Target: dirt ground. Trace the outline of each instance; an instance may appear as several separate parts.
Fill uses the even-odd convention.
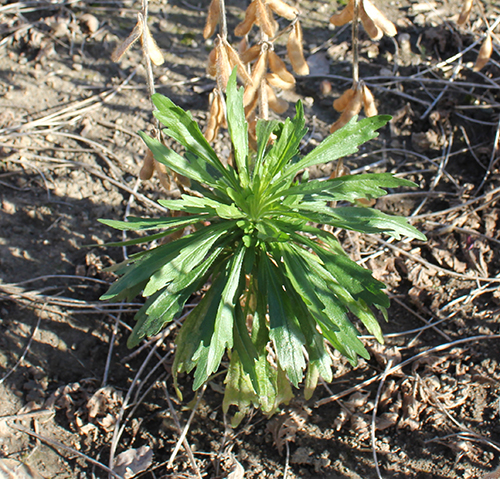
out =
[[[131,251],[95,245],[123,239],[121,234],[97,222],[98,218],[122,219],[127,215],[158,215],[163,212],[155,200],[179,193],[163,189],[157,178],[142,183],[137,177],[146,150],[136,132],[150,129],[152,116],[139,47],[135,46],[116,64],[109,59],[113,50],[133,29],[140,3],[129,0],[27,0],[20,2],[3,0],[0,15],[0,477],[67,478],[108,477],[111,462],[114,477],[175,478],[189,477],[370,479],[375,478],[483,478],[500,464],[500,292],[499,176],[500,34],[497,27],[492,59],[480,73],[472,70],[487,28],[500,18],[499,3],[476,0],[471,20],[463,29],[455,26],[462,1],[375,1],[398,26],[398,36],[373,42],[362,32],[360,73],[375,95],[380,112],[395,117],[378,137],[345,162],[352,171],[392,171],[416,182],[421,189],[390,191],[375,207],[406,216],[429,237],[427,244],[340,232],[339,237],[353,258],[386,283],[392,300],[383,348],[365,336],[373,358],[354,368],[337,356],[333,384],[320,385],[309,402],[296,390],[296,400],[271,419],[255,413],[234,430],[221,410],[223,376],[215,377],[201,397],[193,394],[186,376],[183,403],[176,398],[169,374],[177,325],[132,352],[124,345],[141,299],[131,303],[102,303],[98,299],[115,277],[102,269],[121,260]],[[165,56],[165,65],[154,69],[156,88],[205,123],[212,80],[204,71],[211,44],[202,35],[208,0],[159,0],[150,2],[150,28]],[[350,83],[350,28],[328,28],[328,18],[341,5],[333,1],[301,1],[305,50],[311,69],[310,77],[298,77],[296,90],[283,95],[291,102],[303,99],[309,131],[302,151],[308,151],[322,140],[338,116],[330,104]],[[229,31],[243,18],[242,2],[228,1]],[[220,152],[227,150],[227,132],[221,132],[215,143]],[[317,177],[328,175],[333,165],[310,172]]]

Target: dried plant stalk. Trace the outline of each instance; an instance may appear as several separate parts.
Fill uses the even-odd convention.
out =
[[[460,14],[457,23],[459,26],[463,26],[468,20],[470,16],[472,9],[473,4],[473,0],[465,0]]]
[[[299,75],[309,75],[309,67],[304,57],[302,43],[303,36],[302,35],[302,30],[299,22],[296,22],[293,26],[287,42],[287,48],[288,56],[290,60],[293,70]]]
[[[490,33],[488,33],[481,47],[476,61],[474,66],[473,71],[478,72],[484,68],[488,62],[491,57],[493,50],[493,46],[492,37]]]
[[[203,33],[203,37],[206,39],[210,38],[215,32],[216,29],[219,22],[220,12],[220,0],[212,0],[209,6],[207,18]]]
[[[245,12],[245,16],[243,21],[236,26],[234,32],[236,36],[243,36],[247,35],[250,31],[252,27],[257,20],[256,5],[255,1],[252,1]]]

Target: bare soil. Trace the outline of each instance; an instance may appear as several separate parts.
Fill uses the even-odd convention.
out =
[[[353,171],[392,171],[416,182],[421,189],[390,191],[375,207],[406,216],[430,238],[427,243],[396,241],[350,233],[338,235],[351,256],[387,284],[392,300],[383,348],[365,336],[373,357],[353,368],[338,356],[333,384],[319,386],[310,402],[297,390],[294,402],[272,419],[255,413],[234,430],[221,410],[223,376],[214,378],[200,399],[191,391],[189,376],[182,385],[184,402],[177,400],[169,374],[177,325],[132,353],[124,345],[141,298],[131,303],[107,304],[98,300],[115,277],[103,269],[123,259],[130,251],[96,245],[123,239],[119,233],[97,222],[98,218],[122,219],[127,215],[160,215],[157,199],[179,194],[174,185],[166,192],[156,177],[144,183],[136,179],[146,150],[136,132],[153,126],[139,46],[134,46],[118,64],[109,60],[114,47],[132,31],[140,4],[133,1],[6,1],[0,9],[0,477],[28,477],[65,478],[106,477],[111,453],[148,478],[185,477],[370,479],[375,478],[479,478],[498,467],[500,458],[499,345],[500,302],[499,159],[500,66],[498,32],[492,59],[480,73],[472,71],[486,28],[485,19],[492,25],[500,14],[495,2],[476,2],[471,20],[465,28],[455,26],[462,1],[376,1],[398,27],[399,36],[372,43],[362,32],[360,74],[374,92],[380,113],[394,115],[390,126],[345,164]],[[153,70],[157,89],[205,123],[212,80],[204,71],[211,43],[201,37],[209,1],[158,0],[150,3],[150,28],[165,56],[166,64]],[[305,153],[320,142],[338,116],[330,103],[350,85],[350,28],[328,28],[328,17],[341,5],[323,1],[301,1],[306,52],[312,75],[297,79],[297,89],[284,95],[291,103],[302,98],[310,131],[302,148]],[[242,2],[228,1],[229,31],[243,18]],[[171,466],[168,462],[187,422],[187,437]],[[223,155],[227,148],[227,132],[220,133],[215,145]],[[115,462],[115,477],[132,477],[133,473]],[[312,176],[327,176],[335,164],[311,171]]]

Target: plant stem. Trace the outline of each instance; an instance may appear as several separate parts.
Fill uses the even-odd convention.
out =
[[[227,33],[228,35],[227,26],[226,11],[225,4],[225,0],[219,0],[219,18],[220,32],[220,36],[225,40],[227,40]]]
[[[146,73],[146,79],[149,97],[151,97],[155,92],[155,88],[152,67],[147,41],[144,39],[142,42],[143,53],[143,57],[145,65]],[[145,32],[147,27],[148,11],[148,0],[142,0],[142,9],[141,13],[143,26],[143,32]]]
[[[359,43],[358,39],[359,25],[359,0],[353,0],[353,8],[352,33],[352,48],[353,58],[352,63],[353,71],[352,69],[353,82],[353,86],[356,86],[359,81]]]

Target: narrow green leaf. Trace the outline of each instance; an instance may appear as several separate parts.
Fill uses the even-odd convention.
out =
[[[302,170],[308,167],[327,163],[357,152],[360,145],[378,136],[377,130],[386,124],[392,117],[385,115],[366,118],[358,122],[356,116],[346,125],[329,136],[324,141],[297,163],[288,167],[283,173],[283,177],[292,179]]]
[[[226,178],[230,184],[235,185],[235,177],[231,175],[230,170],[223,165],[210,145],[203,135],[198,125],[193,119],[191,114],[176,105],[168,98],[157,93],[152,96],[152,100],[158,110],[154,112],[154,116],[163,124],[168,128],[164,129],[165,134],[173,138],[186,148],[189,152],[204,160],[216,169],[222,177]]]
[[[202,183],[214,187],[218,186],[217,178],[215,178],[208,173],[201,164],[194,162],[190,162],[185,158],[165,146],[157,140],[150,137],[143,132],[139,132],[139,134],[148,147],[152,152],[156,161],[164,164],[169,168],[179,174],[197,182]]]
[[[98,219],[99,222],[106,225],[122,231],[138,230],[161,229],[165,228],[166,229],[193,224],[206,220],[206,215],[197,215],[199,216],[181,217],[171,217],[149,218],[127,217],[127,221],[122,221],[103,219]]]
[[[241,185],[245,189],[249,183],[249,174],[247,161],[248,155],[248,124],[245,118],[243,103],[243,94],[244,88],[237,89],[236,72],[237,68],[235,67],[229,79],[227,86],[227,122],[230,135],[234,150],[234,156]]]
[[[204,229],[182,238],[186,238],[190,241],[185,240],[182,249],[178,250],[175,257],[154,272],[150,272],[150,279],[144,290],[144,296],[149,296],[171,282],[175,282],[191,272],[205,259],[219,239],[226,234],[228,224],[217,224],[208,226]],[[224,244],[227,244],[232,237],[226,236]]]
[[[258,284],[265,285],[269,307],[269,335],[274,344],[279,363],[283,369],[287,374],[288,378],[293,385],[297,388],[303,377],[303,371],[306,365],[302,350],[302,346],[304,342],[303,334],[300,330],[294,308],[290,302],[288,294],[284,289],[283,278],[278,268],[265,256],[259,267],[259,274],[261,277]]]

